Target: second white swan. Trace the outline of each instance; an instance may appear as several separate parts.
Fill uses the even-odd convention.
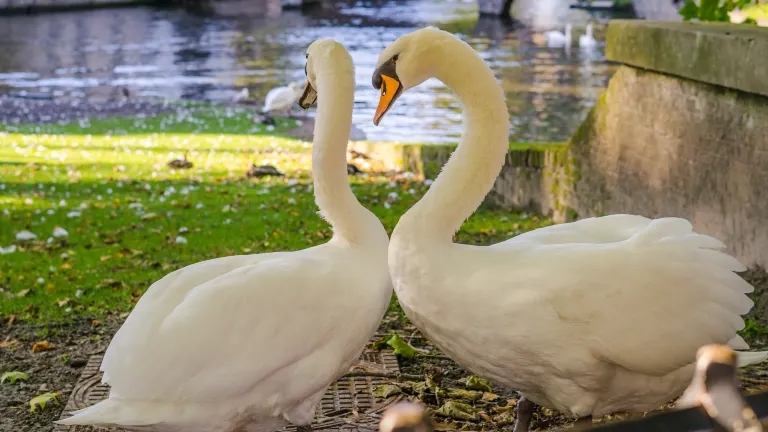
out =
[[[650,411],[680,395],[691,381],[697,349],[704,344],[718,343],[745,350],[749,346],[735,333],[745,325],[740,315],[748,312],[754,303],[745,294],[753,288],[733,272],[745,269],[736,259],[715,250],[725,245],[716,239],[694,233],[689,222],[678,218],[651,219],[630,215],[605,216],[539,229],[486,248],[452,243],[452,236],[481,203],[501,170],[508,149],[509,117],[503,92],[491,70],[470,46],[448,33],[431,27],[402,36],[381,52],[373,78],[374,87],[382,92],[374,120],[377,125],[403,92],[435,76],[454,91],[463,104],[465,129],[458,147],[424,197],[400,219],[392,235],[389,250],[389,271],[399,300],[409,319],[440,349],[465,368],[520,392],[525,398],[518,403],[518,430],[527,430],[534,403],[586,418],[622,411]],[[765,360],[767,353],[740,352],[741,365]]]

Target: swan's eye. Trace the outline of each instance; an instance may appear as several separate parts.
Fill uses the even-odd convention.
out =
[[[310,54],[306,53],[305,54],[305,59],[308,59],[308,55]]]
[[[399,54],[397,54],[392,57],[392,61],[395,62],[399,59]]]

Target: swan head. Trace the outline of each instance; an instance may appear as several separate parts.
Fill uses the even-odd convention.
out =
[[[437,66],[441,61],[441,55],[449,54],[445,50],[450,44],[449,40],[457,40],[452,34],[433,27],[428,27],[410,33],[399,38],[386,47],[379,56],[372,79],[373,87],[380,90],[380,99],[373,123],[377,125],[403,92],[422,83],[435,75]]]
[[[318,91],[328,91],[333,89],[319,89],[318,76],[323,70],[328,71],[332,67],[338,71],[340,66],[348,72],[354,74],[354,70],[351,57],[343,45],[331,39],[321,39],[312,43],[308,48],[306,52],[306,63],[305,68],[306,82],[302,93],[298,101],[299,106],[303,109],[308,109],[316,102]]]
[[[384,412],[380,421],[379,428],[380,432],[429,432],[433,430],[432,425],[424,409],[424,407],[418,404],[409,402],[401,402],[388,409]]]

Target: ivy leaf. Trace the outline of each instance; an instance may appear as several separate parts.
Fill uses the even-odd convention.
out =
[[[685,4],[678,12],[684,19],[686,21],[690,21],[690,20],[699,16],[699,8],[697,4],[692,0],[686,0]]]
[[[698,16],[701,21],[716,21],[717,19],[718,7],[721,0],[701,0],[701,4],[698,12]]]
[[[396,334],[391,334],[387,339],[386,344],[392,348],[395,354],[405,358],[413,358],[416,353],[415,349],[406,342]]]
[[[58,397],[61,394],[57,392],[53,393],[45,393],[34,398],[29,401],[30,407],[30,412],[35,412],[38,406],[42,409],[45,409],[46,404],[50,402],[54,403],[58,403]]]
[[[467,389],[482,391],[487,392],[492,392],[492,388],[490,386],[488,381],[484,379],[479,378],[475,376],[470,376],[466,384]]]
[[[4,383],[7,379],[12,385],[16,380],[22,379],[20,380],[25,380],[29,379],[29,375],[25,373],[17,371],[12,371],[8,372],[4,372],[0,378],[0,383]]]

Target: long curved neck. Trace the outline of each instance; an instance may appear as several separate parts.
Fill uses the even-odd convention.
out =
[[[459,145],[427,193],[400,221],[398,228],[409,231],[415,237],[449,241],[462,224],[479,206],[492,187],[504,163],[508,149],[509,119],[504,93],[489,67],[468,45],[458,40],[452,40],[443,44],[434,59],[437,69],[434,76],[453,90],[463,105],[464,128]]]
[[[351,127],[354,98],[354,73],[351,67],[348,71],[344,70],[336,71],[332,70],[317,74],[318,97],[312,156],[312,167],[315,199],[321,214],[333,227],[335,237],[339,237],[347,243],[361,243],[369,235],[375,216],[358,202],[349,185],[346,164],[346,151]]]

